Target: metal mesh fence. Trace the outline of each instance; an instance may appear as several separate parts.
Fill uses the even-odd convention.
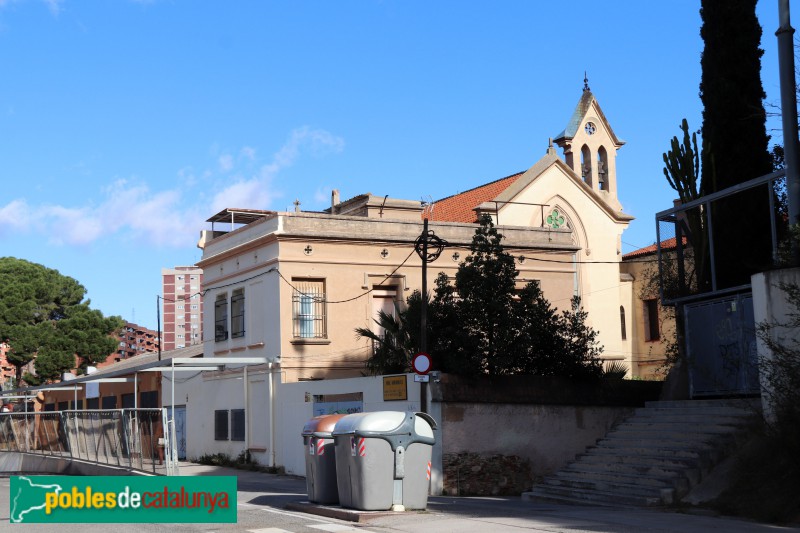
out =
[[[177,473],[177,461],[176,452],[171,444],[174,437],[171,424],[167,423],[164,409],[117,409],[113,410],[78,410],[54,412],[20,413],[0,413],[0,452],[9,451],[62,456],[85,461],[116,466],[154,473],[171,475]]]

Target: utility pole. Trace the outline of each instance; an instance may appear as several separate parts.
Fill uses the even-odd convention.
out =
[[[798,147],[798,117],[797,108],[794,48],[793,38],[794,32],[790,22],[790,0],[779,0],[779,28],[776,33],[778,41],[780,84],[782,125],[784,144],[785,165],[789,223],[790,227],[800,223],[800,169],[798,165],[800,161],[800,147]],[[800,244],[792,242],[792,255],[795,260],[800,259]]]
[[[427,316],[428,290],[427,285],[428,241],[427,237],[428,233],[428,220],[427,216],[424,220],[422,238],[422,252],[421,256],[422,262],[422,281],[421,285],[422,289],[421,314],[420,352],[427,353]]]
[[[160,300],[160,296],[157,295],[157,334],[158,356],[158,361],[161,361],[161,315]]]
[[[421,271],[422,277],[421,288],[422,292],[421,305],[421,310],[420,351],[428,355],[427,350],[427,305],[428,299],[427,276],[427,264],[438,259],[447,243],[446,241],[435,235],[433,231],[429,229],[429,216],[432,210],[431,206],[426,206],[426,210],[424,214],[423,231],[415,242],[415,248],[422,261],[422,266]],[[420,395],[421,411],[427,413],[428,393],[428,382],[424,380],[421,384]],[[431,368],[433,368],[432,359],[431,357]]]

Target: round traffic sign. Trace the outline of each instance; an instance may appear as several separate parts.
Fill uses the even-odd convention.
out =
[[[431,369],[432,364],[431,359],[429,355],[425,353],[420,353],[415,355],[412,361],[412,365],[414,372],[420,375],[424,375],[428,373]]]

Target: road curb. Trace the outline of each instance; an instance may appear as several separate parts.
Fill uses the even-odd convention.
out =
[[[303,502],[293,502],[286,504],[285,509],[295,511],[342,520],[359,523],[368,521],[372,519],[387,516],[395,516],[402,513],[387,511],[363,511],[351,509],[347,509],[337,506],[329,506],[316,504],[305,501]]]

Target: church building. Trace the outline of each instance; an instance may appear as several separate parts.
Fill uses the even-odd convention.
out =
[[[631,377],[648,377],[639,370],[633,350],[633,275],[621,272],[621,236],[633,217],[624,213],[617,194],[616,155],[624,142],[617,137],[587,84],[565,128],[547,146],[543,157],[527,170],[437,201],[425,212],[418,201],[396,199],[366,193],[341,202],[335,190],[329,210],[281,212],[228,208],[208,219],[213,229],[203,232],[199,245],[204,255],[197,265],[204,270],[205,302],[214,302],[215,313],[207,312],[203,330],[216,332],[206,343],[206,357],[232,355],[279,358],[283,382],[361,375],[372,348],[368,341],[354,336],[355,327],[375,327],[377,310],[392,311],[415,289],[421,288],[421,262],[412,245],[422,231],[422,216],[428,216],[431,230],[449,243],[441,258],[428,266],[428,287],[441,271],[453,277],[460,261],[466,258],[478,219],[488,213],[504,236],[503,246],[516,258],[520,285],[538,280],[547,299],[560,310],[569,307],[572,296],[580,296],[589,324],[598,332],[604,360],[624,362]]]

